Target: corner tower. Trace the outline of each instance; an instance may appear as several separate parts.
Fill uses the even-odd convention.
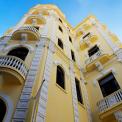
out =
[[[16,26],[8,30],[0,40],[0,108],[1,106],[0,113],[1,114],[0,121],[9,122],[9,121],[16,122],[93,122],[107,122],[109,121],[114,122],[122,120],[121,103],[122,100],[121,83],[122,78],[120,73],[122,68],[122,55],[121,44],[117,37],[104,26],[93,16],[88,17],[75,28],[72,28],[70,24],[67,21],[63,13],[54,5],[37,5],[30,10]]]
[[[122,116],[121,108],[122,96],[121,98],[122,93],[121,86],[122,84],[121,79],[122,79],[121,75],[122,63],[121,65],[122,57],[122,49],[121,47],[122,45],[120,41],[115,34],[112,33],[105,25],[101,23],[93,16],[89,16],[75,28],[76,34],[76,40],[77,49],[79,53],[83,71],[83,75],[86,82],[86,86],[90,104],[92,112],[92,117],[94,122],[102,121],[104,122],[113,121],[111,122],[118,121],[122,121],[121,115]]]

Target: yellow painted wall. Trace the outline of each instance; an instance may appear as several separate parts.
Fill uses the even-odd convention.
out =
[[[41,13],[44,17],[41,17],[36,26],[40,27],[39,34],[40,32],[40,37],[46,37],[55,44],[56,51],[53,55],[53,62],[51,76],[49,83],[48,96],[46,111],[46,122],[74,122],[74,111],[72,97],[72,88],[70,70],[71,50],[74,50],[76,62],[73,62],[74,68],[74,73],[76,78],[80,81],[80,85],[84,103],[83,105],[78,102],[79,122],[88,122],[88,112],[87,108],[86,103],[89,102],[92,113],[93,122],[115,122],[115,116],[111,115],[107,117],[102,120],[99,119],[99,117],[96,105],[99,100],[103,99],[103,98],[97,79],[100,76],[104,76],[101,72],[96,69],[91,71],[87,71],[85,62],[88,58],[88,50],[97,44],[103,52],[112,56],[109,61],[103,64],[103,70],[106,71],[110,69],[114,69],[116,78],[121,88],[122,86],[122,78],[121,74],[122,70],[122,64],[117,61],[117,57],[113,54],[113,50],[111,48],[107,43],[105,39],[97,30],[95,26],[91,23],[90,19],[95,19],[96,23],[101,25],[101,24],[94,16],[90,16],[84,20],[77,26],[74,28],[72,28],[61,11],[57,7],[53,5],[38,5],[32,9],[27,13],[34,14],[35,18],[39,18],[35,16],[38,15],[39,11],[44,11]],[[5,82],[10,82],[10,84],[4,83],[7,85],[0,85],[0,92],[6,93],[12,100],[15,108],[21,93],[22,87],[23,89],[24,81],[21,85],[15,84],[20,81],[17,80],[18,74],[15,78],[16,73],[14,76],[6,74],[0,74],[0,81]],[[49,40],[47,44],[44,48],[44,52],[42,60],[40,61],[40,65],[33,87],[31,97],[35,97],[41,85],[43,79],[46,59],[49,47],[48,49]],[[34,50],[29,52],[24,62],[28,69],[31,65],[32,60],[35,54],[35,51],[37,47],[37,41],[31,41],[23,42],[11,39],[4,48],[5,49],[10,46],[13,47],[17,45],[15,44],[23,45],[27,44],[31,46]],[[65,90],[60,87],[56,82],[56,71],[58,63],[60,63],[65,72]],[[26,120],[28,122],[32,121],[32,116],[37,113],[38,107],[38,99],[31,99],[29,102],[29,107]],[[97,39],[96,41],[92,40],[90,46],[87,46],[81,39],[86,33],[91,32]],[[106,27],[102,25],[102,30],[111,38],[113,44],[114,44],[121,48],[120,42],[115,36],[108,32]],[[89,101],[85,101],[85,94],[83,90],[84,80],[86,83],[86,87]],[[22,25],[20,26],[33,26],[31,20],[29,21],[19,23]],[[62,40],[64,47],[63,51],[58,45],[58,38]],[[4,50],[0,52],[0,55],[7,55],[9,50]],[[58,29],[59,25],[62,27],[63,33]],[[6,32],[6,35],[11,33],[12,29]],[[69,35],[72,39],[72,44],[69,40]],[[62,24],[59,20],[59,17],[62,21]],[[35,108],[33,107],[36,103]],[[82,30],[84,31],[82,34]]]

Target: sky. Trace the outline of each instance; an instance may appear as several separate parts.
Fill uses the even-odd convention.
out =
[[[98,19],[98,20],[107,25],[110,30],[116,34],[120,39],[122,42],[122,0],[0,0],[0,36],[9,28],[14,26],[20,21],[23,16],[23,15],[27,13],[29,9],[38,4],[54,4],[58,6],[62,11],[65,15],[70,24],[74,27],[78,24],[85,18],[89,15],[95,15]]]

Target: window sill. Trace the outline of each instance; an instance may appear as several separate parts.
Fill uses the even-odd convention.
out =
[[[65,93],[67,94],[67,91],[60,86],[56,83],[56,86]]]

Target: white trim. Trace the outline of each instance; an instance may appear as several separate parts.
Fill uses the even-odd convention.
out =
[[[68,73],[69,75],[68,71],[69,72],[67,68],[66,67],[68,66],[64,65],[64,67],[62,63],[60,60],[55,60],[54,63],[57,67],[58,65],[62,67],[66,75],[69,76]]]
[[[10,122],[12,117],[12,115],[14,108],[13,103],[9,97],[9,96],[6,95],[2,93],[0,93],[0,97],[1,97],[4,102],[5,100],[5,102],[7,106],[7,112],[4,118],[4,122]]]
[[[112,72],[114,75],[116,71],[115,68],[111,67],[113,68],[110,68],[101,72],[103,73],[99,75],[98,76],[95,80],[94,78],[93,84],[95,87],[99,79],[103,77],[107,74],[111,72]]]
[[[98,23],[95,22],[97,21],[93,18],[90,19],[90,20],[93,25],[95,25],[96,29],[101,35],[105,40],[107,43],[115,53],[118,49],[118,46],[113,43],[111,38],[110,37],[107,33],[106,31],[103,31],[102,26]]]
[[[28,48],[30,52],[34,51],[34,47],[30,46],[32,45],[26,44],[17,44],[8,46],[6,48],[5,47],[3,51],[6,52],[8,52],[13,49],[19,47],[24,47]]]

